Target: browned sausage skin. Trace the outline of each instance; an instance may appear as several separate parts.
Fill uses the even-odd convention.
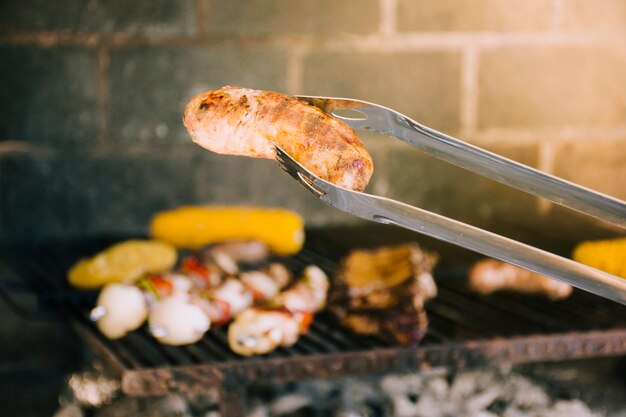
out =
[[[362,142],[349,126],[325,113],[316,107],[305,104],[291,96],[280,93],[228,86],[198,94],[186,105],[183,121],[195,143],[216,153],[274,159],[275,155],[274,143],[281,147],[303,165],[321,178],[345,188],[361,191],[365,188],[373,172],[372,159]]]

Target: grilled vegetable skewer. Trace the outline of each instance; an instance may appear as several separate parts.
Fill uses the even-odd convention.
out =
[[[148,315],[148,307],[146,299],[141,289],[132,285],[115,283],[106,285],[101,291],[98,297],[96,306],[91,310],[90,319],[95,322],[100,332],[110,339],[117,339],[138,328],[144,323]]]
[[[256,302],[264,301],[273,298],[291,280],[291,273],[280,263],[272,263],[265,270],[244,272],[235,277],[228,278],[208,295],[205,310],[214,325],[219,326],[225,324]]]
[[[289,346],[295,344],[299,336],[307,331],[315,313],[325,306],[329,285],[328,276],[319,268],[312,265],[303,270],[303,275],[295,285],[279,294],[265,307],[250,307],[240,314],[230,326],[228,333],[229,345],[233,351],[243,356],[268,353],[280,346]]]

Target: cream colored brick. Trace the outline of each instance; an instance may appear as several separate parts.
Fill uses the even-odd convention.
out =
[[[622,140],[600,141],[579,141],[563,144],[556,148],[555,159],[553,163],[555,175],[576,183],[618,198],[626,200],[626,136]]]
[[[596,30],[600,31],[617,30],[626,30],[626,2],[623,0],[604,0],[600,1],[592,0],[565,0],[563,3],[562,27],[567,30]]]
[[[427,155],[407,146],[396,147],[390,151],[385,164],[380,164],[376,167],[386,175],[389,186],[385,196],[474,224],[490,225],[511,219],[534,218],[538,216],[536,198],[527,194]],[[535,167],[537,163],[537,147],[532,145],[518,146],[503,145],[491,146],[488,150],[524,164]]]
[[[446,0],[428,1],[398,0],[398,31],[522,31],[545,30],[550,28],[553,13],[552,0],[530,0],[513,2],[509,0]]]
[[[448,132],[457,131],[459,121],[460,67],[460,56],[456,53],[423,52],[389,53],[318,53],[307,56],[304,62],[303,93],[311,95],[324,95],[350,97],[375,102],[398,110],[426,125]]]
[[[572,46],[520,46],[487,50],[480,56],[479,71],[478,127],[485,128],[591,127],[598,126],[624,126],[626,122],[626,49],[618,47]]]
[[[376,32],[378,28],[379,8],[377,0],[328,0],[306,1],[280,0],[212,0],[209,16],[208,30],[213,33],[242,35],[240,34],[259,35],[292,33],[305,34],[321,34],[356,33],[360,34]]]

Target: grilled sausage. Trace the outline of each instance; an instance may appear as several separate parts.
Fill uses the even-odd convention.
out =
[[[186,106],[183,121],[195,143],[216,153],[274,159],[275,155],[274,143],[282,148],[301,164],[321,178],[342,187],[362,191],[368,183],[373,171],[372,159],[363,144],[350,127],[314,106],[305,104],[293,97],[285,94],[228,86],[219,89],[202,93],[193,98]]]
[[[482,294],[488,294],[502,290],[543,295],[553,300],[558,300],[567,298],[572,293],[573,289],[570,285],[498,260],[492,259],[485,259],[474,264],[469,273],[469,285],[475,291]]]

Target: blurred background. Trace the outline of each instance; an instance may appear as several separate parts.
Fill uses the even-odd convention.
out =
[[[153,213],[185,204],[249,204],[287,207],[300,212],[311,226],[348,225],[357,221],[322,204],[282,173],[275,162],[209,154],[192,143],[181,122],[184,104],[197,93],[229,84],[296,94],[343,96],[372,101],[399,110],[421,123],[529,165],[625,200],[626,194],[626,3],[622,0],[528,0],[520,3],[504,0],[346,0],[342,1],[236,0],[126,1],[114,0],[4,0],[0,5],[0,239],[5,242],[109,234],[143,234]],[[364,134],[376,167],[370,190],[566,254],[577,240],[618,235],[617,229],[498,185],[423,155],[394,139]],[[0,340],[14,340],[13,344],[0,343],[0,374],[4,380],[25,378],[40,384],[57,384],[56,375],[71,367],[72,335],[60,324],[25,323],[10,315],[0,326]],[[5,384],[0,400],[50,403],[47,395],[16,394]]]

